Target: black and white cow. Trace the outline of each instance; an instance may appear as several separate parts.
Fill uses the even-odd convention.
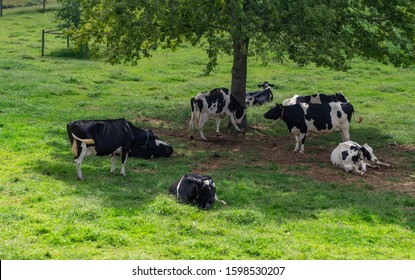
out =
[[[362,176],[366,175],[366,166],[374,168],[378,168],[380,166],[385,166],[391,168],[393,167],[393,165],[381,162],[377,158],[373,153],[373,150],[367,143],[362,146],[352,141],[346,141],[341,143],[332,151],[331,156],[331,161],[333,165],[340,168],[344,168],[346,172],[350,172],[358,174]]]
[[[151,151],[155,151],[159,150],[161,141],[153,134],[151,130],[145,131],[135,126],[130,122],[124,119],[117,119],[115,120],[80,120],[71,122],[67,124],[67,132],[72,145],[72,151],[75,158],[78,179],[83,180],[81,168],[82,162],[86,156],[93,155],[102,156],[107,155],[111,155],[111,173],[115,172],[116,155],[121,154],[122,161],[121,170],[121,174],[125,177],[125,165],[131,148],[138,146],[144,146]]]
[[[343,141],[349,140],[350,136],[349,131],[349,127],[354,108],[350,103],[332,102],[331,103],[321,104],[311,104],[301,103],[289,106],[279,105],[277,104],[264,114],[264,118],[276,120],[280,118],[285,122],[289,131],[295,135],[296,143],[294,152],[304,153],[304,144],[307,133],[325,133],[333,131],[340,131],[342,136]]]
[[[195,125],[197,125],[199,130],[200,136],[202,140],[207,141],[207,140],[203,132],[203,125],[210,119],[216,119],[216,135],[220,137],[220,130],[219,130],[221,118],[225,116],[229,116],[231,122],[237,131],[242,132],[243,130],[236,124],[240,124],[245,116],[246,110],[245,106],[241,104],[234,98],[227,88],[217,88],[207,92],[200,93],[191,99],[191,111],[192,109],[190,125],[191,137],[193,139],[193,130]]]
[[[273,95],[270,87],[274,87],[276,85],[265,82],[261,84],[258,84],[258,87],[262,87],[262,90],[261,90],[254,92],[250,92],[246,94],[246,105],[250,106],[257,105],[261,105],[267,102],[269,102],[273,100]]]
[[[225,205],[227,203],[218,199],[216,193],[216,188],[214,183],[211,177],[195,173],[191,173],[183,176],[169,187],[169,192],[175,196],[180,202],[193,204],[198,206],[206,210],[210,209],[215,201],[218,201]]]
[[[303,96],[295,95],[290,99],[284,100],[282,104],[288,106],[288,105],[292,105],[300,103],[321,104],[333,102],[340,102],[347,103],[349,102],[345,95],[341,92],[339,92],[332,95],[327,95],[322,93],[318,93],[313,95]]]

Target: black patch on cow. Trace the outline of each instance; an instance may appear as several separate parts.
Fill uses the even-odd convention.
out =
[[[349,155],[348,151],[344,151],[340,154],[342,155],[342,160],[345,160],[348,156]]]
[[[356,164],[360,159],[360,154],[359,153],[354,155],[353,154],[352,159],[353,163]]]
[[[214,113],[222,113],[224,109],[226,102],[224,94],[220,91],[223,90],[226,94],[227,92],[227,88],[225,92],[225,88],[217,88],[212,90],[211,90],[208,95],[205,96],[208,106],[209,109],[213,108],[213,106],[217,106],[216,108],[216,112]]]
[[[337,116],[339,119],[343,116],[342,115],[341,111],[337,111]]]
[[[239,109],[242,108],[244,108],[242,104],[231,94],[230,97],[230,102],[228,106],[228,108],[230,112],[234,112]]]
[[[306,104],[310,103],[311,97],[312,96],[298,96],[296,99],[296,104],[301,103],[308,103]]]
[[[350,122],[352,117],[353,112],[354,114],[354,109],[352,105],[353,104],[347,103],[342,103],[340,104],[341,106],[343,111],[347,116],[348,121]]]
[[[361,147],[360,150],[362,151],[363,155],[363,157],[367,159],[368,160],[372,160],[371,156],[369,152],[365,147]]]
[[[329,104],[310,104],[306,112],[305,119],[309,121],[313,121],[314,126],[320,131],[321,130],[331,130],[333,126],[331,117],[330,112],[331,112],[331,108]]]
[[[269,111],[264,114],[264,118],[276,120],[281,117],[282,111],[284,111],[282,119],[286,123],[287,127],[290,132],[295,126],[299,129],[301,133],[307,133],[307,127],[304,116],[304,112],[300,104],[294,104],[296,105],[288,106],[276,105],[269,110]]]
[[[350,145],[350,150],[354,151],[358,151],[360,147],[356,145],[352,145],[351,147]]]
[[[341,92],[339,92],[335,94],[335,100],[336,102],[340,102],[347,103],[348,101],[344,94]]]

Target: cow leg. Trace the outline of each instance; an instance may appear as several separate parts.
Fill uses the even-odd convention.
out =
[[[221,120],[220,118],[215,118],[216,124],[216,136],[221,136],[220,129],[219,130],[220,126]]]
[[[349,164],[346,168],[345,166],[345,170],[352,173],[357,174],[361,176],[365,176],[366,174],[366,166],[365,166],[363,161],[360,161],[356,164]]]
[[[378,169],[379,168],[379,164],[378,166],[376,162],[375,164],[366,163],[366,166],[371,168]]]
[[[221,205],[227,205],[227,203],[223,200],[219,200],[216,194],[215,195],[215,201],[217,201],[221,203],[223,204]]]
[[[81,143],[81,151],[79,155],[75,160],[77,172],[77,178],[82,181],[83,180],[83,176],[81,168],[81,165],[87,153],[87,151],[88,149],[86,144],[85,143]],[[75,139],[74,141],[76,141]]]
[[[123,148],[122,155],[121,173],[121,174],[124,178],[126,177],[125,170],[125,165],[127,161],[128,155],[129,154],[125,152],[123,152],[127,149]]]
[[[342,142],[343,140],[343,142],[351,140],[350,139],[350,135],[348,127],[347,129],[345,129],[341,130]]]
[[[207,141],[207,139],[204,134],[203,131],[203,127],[207,120],[208,120],[208,116],[205,114],[201,114],[201,118],[200,116],[198,127],[199,127],[199,132],[200,136],[203,141]]]
[[[301,147],[299,152],[302,153],[304,153],[304,145],[306,137],[306,135],[307,134],[303,133],[301,135],[300,133],[300,138],[301,142],[300,143]]]
[[[115,171],[115,167],[117,159],[117,155],[115,153],[111,155],[111,168],[110,172],[112,175]]]
[[[300,141],[301,143],[300,139],[300,135],[295,135],[295,139],[296,143],[295,148],[293,151],[295,153],[299,152],[300,146]]]
[[[238,132],[242,132],[242,131],[238,126],[236,123],[235,119],[234,119],[233,115],[230,115],[229,117],[231,122],[235,128]]]
[[[375,164],[378,166],[384,166],[389,168],[393,168],[396,167],[392,164],[384,163],[378,160]]]
[[[191,139],[195,138],[193,136],[194,126],[196,122],[195,117],[195,113],[193,112],[192,111],[191,118],[189,125],[189,134],[190,139]]]
[[[295,148],[293,152],[295,153],[299,152],[300,153],[304,153],[304,146],[306,135],[305,133],[300,133],[299,135],[295,135],[296,143],[296,144]]]
[[[360,170],[364,173],[366,173],[367,167],[366,169],[367,165],[363,160],[360,162]]]

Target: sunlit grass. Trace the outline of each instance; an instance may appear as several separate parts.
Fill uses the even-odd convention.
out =
[[[172,136],[159,135],[176,149],[173,157],[154,160],[129,159],[127,166],[127,178],[110,174],[110,159],[88,157],[83,164],[85,182],[77,181],[74,163],[66,133],[66,123],[78,119],[128,118],[142,128],[162,128],[171,131],[186,131],[190,115],[189,98],[199,92],[230,85],[231,58],[227,56],[221,58],[219,67],[209,76],[204,76],[203,71],[207,58],[203,50],[188,46],[173,53],[163,49],[150,59],[141,60],[137,66],[108,64],[99,60],[85,59],[66,48],[65,37],[47,36],[45,57],[41,57],[41,29],[54,27],[52,10],[44,14],[26,8],[14,14],[9,11],[0,20],[0,183],[0,259],[415,259],[415,199],[404,194],[374,190],[370,184],[361,188],[345,183],[321,183],[306,177],[287,174],[272,162],[263,166],[251,165],[256,156],[255,151],[239,154],[232,151],[221,153],[227,164],[210,172],[216,183],[219,197],[227,201],[228,207],[217,204],[209,213],[188,205],[178,204],[167,192],[169,185],[182,175],[195,169],[201,164],[208,164],[213,151],[192,148],[192,143]],[[271,62],[265,66],[252,58],[249,67],[248,90],[256,90],[258,83],[266,80],[276,84],[274,91],[275,101],[280,103],[295,94],[343,91],[355,106],[356,115],[365,117],[362,124],[352,122],[351,133],[353,141],[369,143],[377,150],[390,144],[414,145],[414,68],[398,69],[369,61],[355,60],[350,72],[338,72],[312,66],[301,68],[293,64],[281,65]],[[285,124],[266,121],[262,116],[271,104],[247,110],[250,124],[263,126],[265,130],[252,132],[252,136],[271,135],[277,139],[288,134]],[[340,139],[337,134],[308,141],[308,147],[336,144]],[[213,123],[206,126],[206,134],[214,133]],[[291,170],[307,169],[307,166],[289,166]]]

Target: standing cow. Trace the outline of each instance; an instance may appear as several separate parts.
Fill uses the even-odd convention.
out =
[[[132,123],[124,119],[117,119],[115,120],[78,120],[67,124],[67,132],[72,145],[72,151],[75,158],[78,179],[83,180],[81,165],[84,158],[90,155],[95,155],[99,156],[110,155],[112,164],[111,169],[111,173],[115,172],[116,155],[121,154],[122,163],[121,168],[121,174],[125,177],[125,166],[130,150],[137,146],[143,146],[152,151],[156,151],[160,149],[161,141],[153,134],[151,130],[146,131],[134,126]]]
[[[216,119],[216,135],[219,136],[221,135],[219,130],[221,118],[225,116],[229,116],[231,122],[237,131],[242,132],[244,131],[236,124],[241,124],[247,109],[234,98],[227,88],[217,88],[210,91],[198,94],[198,95],[191,99],[191,120],[189,126],[190,126],[191,138],[193,138],[193,131],[195,124],[198,126],[200,136],[203,141],[208,141],[203,132],[203,125],[210,119]]]
[[[292,105],[300,103],[305,103],[320,104],[334,102],[341,102],[345,103],[349,102],[345,95],[341,92],[336,93],[331,95],[328,95],[321,93],[305,96],[294,95],[291,99],[284,100],[282,104],[288,106],[288,105]]]
[[[331,156],[331,161],[333,165],[340,168],[344,168],[346,172],[350,172],[358,174],[362,176],[366,175],[366,166],[374,168],[381,166],[385,166],[391,168],[393,167],[393,165],[381,162],[377,158],[373,153],[373,150],[367,143],[362,146],[352,141],[346,141],[341,143],[332,151]],[[373,165],[369,164],[372,163]]]
[[[181,202],[197,205],[205,210],[209,210],[212,206],[215,201],[219,201],[226,206],[226,202],[219,200],[216,194],[216,188],[214,183],[211,177],[195,173],[191,173],[183,176],[169,187],[169,192],[175,196]]]
[[[264,118],[276,120],[280,118],[285,122],[290,133],[295,134],[296,144],[294,152],[298,152],[303,153],[305,140],[307,133],[325,133],[333,131],[340,131],[344,142],[350,139],[349,128],[351,119],[354,109],[350,103],[332,102],[331,103],[321,104],[313,104],[301,103],[289,106],[279,105],[277,104],[264,114]]]

